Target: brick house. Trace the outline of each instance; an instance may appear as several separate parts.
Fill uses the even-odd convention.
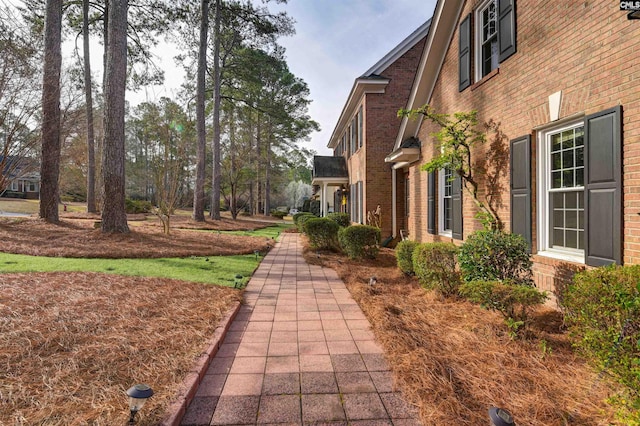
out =
[[[404,197],[404,182],[396,182],[392,167],[383,160],[393,147],[401,122],[396,112],[406,105],[424,47],[430,20],[417,29],[361,76],[356,79],[327,146],[332,150],[335,158],[318,156],[314,158],[314,171],[312,183],[320,187],[321,211],[323,216],[329,211],[350,213],[353,223],[366,223],[367,212],[375,211],[380,205],[382,238],[387,238],[392,234],[391,212],[397,210],[399,215],[404,216],[403,206],[392,205],[392,193],[399,191],[401,198]],[[348,176],[339,173],[334,176],[323,171],[346,169]],[[344,163],[344,167],[337,166],[335,161]],[[388,185],[393,181],[393,186]]]
[[[506,230],[523,235],[530,244],[533,255],[535,283],[542,289],[553,291],[574,271],[592,265],[640,263],[640,21],[629,20],[615,2],[600,0],[585,2],[560,2],[549,0],[438,0],[417,75],[407,106],[414,109],[429,103],[439,114],[476,110],[481,123],[496,122],[499,132],[487,132],[487,142],[473,152],[473,162],[486,163],[487,171],[481,190],[495,196],[497,208]],[[461,241],[473,232],[481,228],[471,196],[461,188],[460,178],[452,180],[449,171],[427,173],[419,169],[439,151],[431,135],[437,128],[427,120],[404,120],[386,162],[396,163],[404,141],[413,136],[420,141],[421,148],[403,157],[408,178],[410,206],[407,228],[412,239],[419,241]]]

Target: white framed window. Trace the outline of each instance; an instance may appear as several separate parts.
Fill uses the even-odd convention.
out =
[[[357,115],[358,131],[358,146],[361,147],[363,146],[363,141],[364,137],[363,130],[363,109],[361,105],[360,107]]]
[[[453,214],[452,204],[453,186],[453,171],[447,167],[439,171],[439,192],[438,190],[439,198],[439,234],[447,236],[452,236]]]
[[[497,0],[485,0],[475,11],[475,64],[475,81],[479,81],[493,70],[498,68],[499,62],[498,32],[497,17]]]
[[[540,254],[576,262],[584,262],[585,219],[584,206],[584,120],[564,124],[540,131],[538,137],[538,205],[538,250]]]

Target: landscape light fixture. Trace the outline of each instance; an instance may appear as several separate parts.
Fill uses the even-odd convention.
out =
[[[238,273],[235,277],[234,288],[240,288],[242,284],[242,282],[243,276],[239,274]]]
[[[149,386],[145,384],[137,384],[127,390],[127,394],[129,397],[129,406],[130,412],[129,425],[135,425],[135,417],[137,413],[143,406],[147,400],[149,398],[154,394],[153,390]]]
[[[501,408],[492,407],[488,410],[491,423],[491,425],[496,426],[515,426],[514,420],[511,414],[507,411]]]
[[[260,251],[258,250],[254,250],[254,252],[256,260],[258,260],[260,255]]]
[[[377,284],[377,278],[375,276],[371,276],[373,277],[370,277],[369,284],[371,286],[375,286],[373,285]]]

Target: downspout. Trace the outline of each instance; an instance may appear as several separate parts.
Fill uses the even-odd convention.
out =
[[[396,239],[397,233],[397,175],[397,170],[392,165],[392,237]]]

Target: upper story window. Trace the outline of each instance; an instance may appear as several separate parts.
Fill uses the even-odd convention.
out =
[[[469,13],[460,23],[458,33],[459,39],[459,90],[461,91],[488,75],[516,51],[516,31],[515,0],[483,0],[473,12],[474,20]]]
[[[490,0],[483,3],[476,11],[475,23],[477,23],[476,28],[476,80],[480,80],[485,76],[498,67],[498,40],[497,17],[497,0]]]
[[[363,110],[361,105],[360,107],[357,116],[358,136],[358,146],[361,148],[363,145],[364,134],[363,133]]]

